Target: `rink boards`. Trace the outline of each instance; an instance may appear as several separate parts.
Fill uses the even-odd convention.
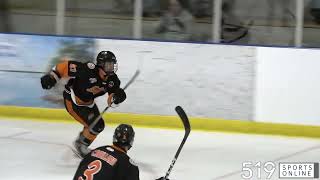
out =
[[[192,130],[205,131],[215,131],[239,133],[260,134],[294,136],[320,138],[320,127],[316,126],[273,123],[254,122],[250,121],[232,120],[209,118],[198,118],[190,117],[190,121]],[[128,123],[135,126],[155,128],[174,129],[184,129],[178,116],[148,115],[142,114],[120,113],[108,113],[108,112],[103,115],[106,124],[111,124]],[[39,108],[6,106],[0,106],[0,117],[13,119],[17,119],[54,122],[74,123],[78,123],[68,114],[66,110],[62,109]]]
[[[38,71],[47,71],[58,60],[52,57],[60,57],[61,41],[71,41],[75,44],[84,44],[92,50],[89,58],[102,50],[110,50],[116,53],[119,63],[119,69],[118,74],[122,82],[122,86],[129,80],[137,68],[141,68],[141,73],[135,82],[126,91],[128,99],[118,107],[107,112],[105,116],[106,123],[115,123],[126,122],[141,126],[167,128],[179,128],[181,124],[176,116],[173,108],[177,105],[183,106],[191,118],[192,129],[207,131],[223,131],[247,133],[273,134],[293,136],[320,137],[319,133],[320,117],[318,92],[320,92],[320,86],[318,82],[320,61],[318,59],[320,52],[316,49],[306,49],[271,47],[239,46],[230,45],[169,42],[140,41],[107,39],[77,38],[71,37],[0,34],[0,42],[5,42],[3,46],[4,52],[0,52],[0,68],[7,71],[0,72],[1,89],[0,105],[5,105],[0,108],[0,116],[9,118],[30,119],[38,119],[42,121],[53,121],[74,122],[63,108],[61,94],[64,88],[55,88],[49,91],[42,90],[39,80],[43,73]],[[96,102],[100,110],[106,105],[104,96]],[[6,72],[9,71],[29,71],[32,73],[21,73]],[[34,46],[27,46],[31,41]]]

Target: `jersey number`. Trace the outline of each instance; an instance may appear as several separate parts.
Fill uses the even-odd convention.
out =
[[[88,169],[85,170],[83,175],[84,175],[86,179],[85,180],[91,180],[93,180],[93,176],[98,173],[101,169],[102,165],[102,162],[99,160],[94,160],[96,161],[92,161],[88,166]],[[77,179],[80,180],[84,180],[82,177],[81,176]]]

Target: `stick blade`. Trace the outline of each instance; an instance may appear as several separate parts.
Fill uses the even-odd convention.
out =
[[[188,117],[182,107],[178,106],[177,107],[176,105],[175,110],[181,119],[183,123],[184,127],[187,132],[190,132],[191,129]]]

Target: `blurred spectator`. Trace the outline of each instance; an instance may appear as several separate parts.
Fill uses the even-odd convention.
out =
[[[161,8],[160,1],[162,0],[143,0],[143,17],[152,17],[156,16],[158,17],[160,16]]]
[[[213,0],[189,0],[189,8],[194,16],[198,18],[210,17],[212,16],[213,8]],[[236,17],[233,15],[234,5],[235,4],[234,0],[222,0],[222,15],[225,16],[229,16]]]
[[[112,5],[111,3],[112,9],[112,13],[119,13],[124,14],[122,13],[128,14],[126,13],[131,14],[132,14],[133,10],[134,2],[134,0],[112,0]]]
[[[3,32],[11,32],[10,20],[9,15],[9,4],[8,0],[0,0],[0,31]]]
[[[167,40],[175,40],[180,41],[185,40],[189,40],[191,36],[192,32],[192,27],[194,23],[194,19],[192,15],[187,10],[182,7],[179,1],[175,0],[170,0],[169,3],[168,11],[164,13],[164,14],[160,19],[159,25],[158,26],[156,30],[157,33],[162,33],[164,37],[163,38]]]
[[[193,15],[197,18],[211,17],[212,15],[212,0],[189,0],[189,8]]]
[[[142,4],[143,12],[143,17],[152,17],[156,16],[159,17],[161,12],[161,7],[163,0],[142,0],[143,6]],[[122,13],[129,14],[127,13],[131,14],[133,13],[134,5],[135,1],[133,0],[112,0],[112,12],[117,13],[119,13],[124,14]]]
[[[290,21],[291,20],[294,24],[295,22],[294,20],[295,16],[291,11],[289,7],[292,2],[292,0],[279,0],[281,1],[275,0],[268,0],[269,7],[268,8],[267,20],[271,21],[270,25],[283,26],[288,26]],[[280,22],[275,24],[274,22]]]
[[[248,35],[248,27],[247,27],[240,21],[239,17],[235,13],[235,8],[236,10],[235,4],[236,4],[235,0],[222,0],[222,21],[221,42],[226,43],[237,43],[239,42],[244,43],[248,40],[244,38]]]
[[[320,24],[320,0],[312,0],[310,6],[310,12],[313,17],[314,18],[316,22]]]

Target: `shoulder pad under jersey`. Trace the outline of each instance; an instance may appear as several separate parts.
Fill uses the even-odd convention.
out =
[[[136,162],[135,162],[130,158],[129,157],[129,161],[132,165],[137,166],[138,166]]]
[[[106,147],[107,150],[111,152],[114,152],[114,149],[113,148],[108,146],[109,147]]]
[[[88,64],[87,62],[87,67],[90,69],[94,69],[95,68],[95,64],[90,62]]]

